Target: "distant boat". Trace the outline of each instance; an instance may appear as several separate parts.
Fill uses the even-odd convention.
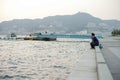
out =
[[[9,34],[5,37],[3,38],[6,40],[16,40],[17,39],[17,35],[15,33],[11,33]]]
[[[39,36],[44,34],[38,33],[33,33],[35,34],[30,34],[29,36],[24,38],[24,40],[34,40],[47,41],[56,41],[56,38],[45,37],[41,37]],[[51,34],[50,33],[50,35],[51,35]],[[52,35],[53,35],[53,34],[52,33]]]

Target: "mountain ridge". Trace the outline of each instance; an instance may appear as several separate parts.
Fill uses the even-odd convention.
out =
[[[78,13],[71,15],[63,15],[49,16],[42,19],[16,19],[8,21],[4,21],[0,23],[0,34],[7,34],[11,32],[13,32],[19,34],[23,34],[39,32],[44,32],[46,31],[50,33],[55,32],[53,33],[62,34],[79,34],[83,31],[87,30],[88,33],[94,32],[99,33],[106,33],[106,31],[110,33],[113,29],[120,29],[120,21],[118,20],[103,20],[99,18],[93,16],[87,13],[82,12],[78,12]]]

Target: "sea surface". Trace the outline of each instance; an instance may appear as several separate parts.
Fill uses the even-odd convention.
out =
[[[79,57],[87,51],[86,46],[88,46],[88,43],[83,42],[79,41],[75,42],[59,41],[25,41],[19,40],[21,41],[11,40],[0,40],[0,80],[66,80],[68,76],[71,72],[73,68],[79,59]]]

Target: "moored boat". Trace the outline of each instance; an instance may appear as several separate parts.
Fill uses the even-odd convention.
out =
[[[36,40],[40,41],[38,40],[43,41],[56,41],[57,39],[56,38],[48,37],[44,36],[46,37],[40,36],[43,34],[39,33],[33,33],[35,34],[31,34],[27,37],[24,37],[24,40]]]

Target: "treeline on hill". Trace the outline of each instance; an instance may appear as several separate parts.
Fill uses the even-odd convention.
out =
[[[120,35],[120,28],[119,30],[117,29],[115,30],[113,30],[111,34],[113,35],[111,36],[116,36]]]

